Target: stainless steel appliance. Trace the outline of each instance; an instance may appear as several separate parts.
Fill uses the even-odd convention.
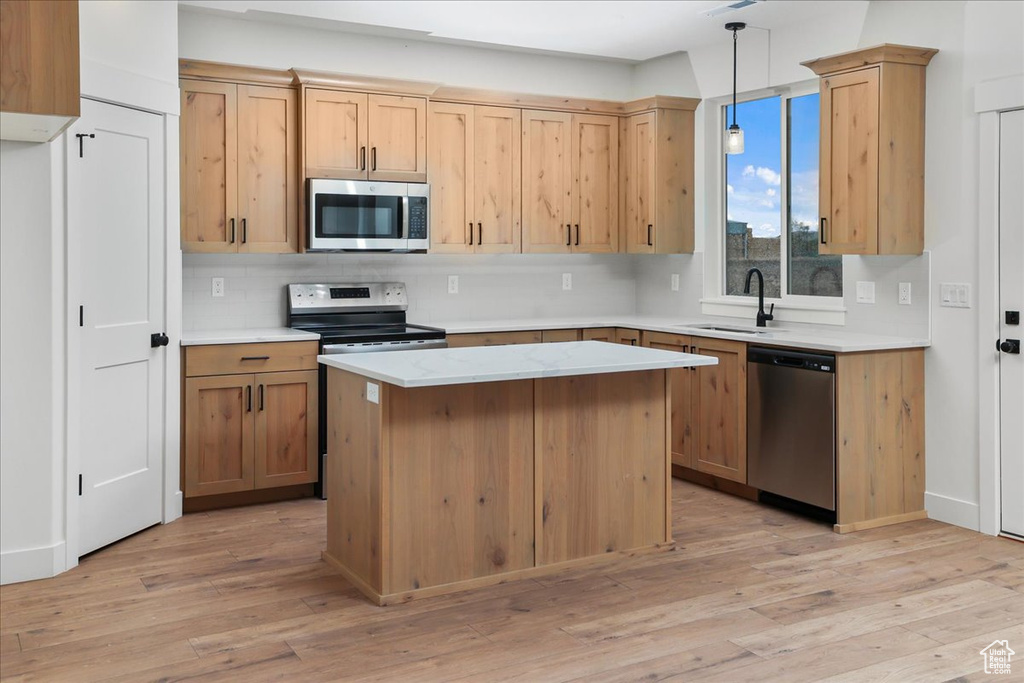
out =
[[[429,185],[422,183],[404,183],[319,179],[310,179],[307,186],[309,251],[425,251],[429,245]]]
[[[828,511],[835,512],[835,356],[753,346],[749,346],[747,354],[748,370],[747,422],[748,428],[748,484],[762,491]]]
[[[307,284],[288,284],[288,327],[320,333],[320,354],[360,353],[447,347],[446,336],[443,329],[407,324],[406,319],[408,300],[404,283],[391,282],[385,283]],[[319,477],[315,489],[318,496],[325,498],[324,478],[327,447],[325,411],[326,407],[326,368],[321,365],[319,373]]]

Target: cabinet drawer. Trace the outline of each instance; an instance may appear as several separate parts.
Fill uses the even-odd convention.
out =
[[[305,341],[303,342],[280,342],[241,344],[210,345],[186,347],[185,360],[185,373],[187,377],[233,374],[307,370],[317,369],[317,361],[318,341]]]
[[[447,339],[448,345],[453,348],[460,347],[485,346],[538,343],[542,342],[542,331],[517,331],[515,332],[477,333],[449,335]]]

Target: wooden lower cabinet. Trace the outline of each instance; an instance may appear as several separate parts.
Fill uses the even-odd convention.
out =
[[[265,372],[238,372],[238,358],[259,358],[255,362],[274,367],[315,368],[316,342],[260,344],[259,348],[277,347],[263,356],[251,356],[253,345],[242,344],[186,347],[185,360],[183,432],[183,468],[184,496],[188,498],[234,493],[313,483],[317,478],[318,390],[318,370],[300,369]],[[223,362],[219,368],[209,363],[214,356]]]
[[[615,332],[615,342],[617,343],[635,346],[641,345],[641,334],[639,330],[621,328],[617,328]]]
[[[692,419],[693,411],[693,390],[697,367],[675,369],[670,371],[672,383],[671,440],[672,464],[688,468],[695,469],[694,445],[695,443]],[[651,348],[688,353],[692,346],[691,336],[656,332],[644,332],[642,336],[642,345]]]
[[[490,346],[516,344],[540,343],[544,341],[541,331],[518,331],[514,332],[476,333],[447,335],[448,347],[453,348],[479,346]]]
[[[580,341],[580,331],[576,329],[558,329],[554,330],[542,330],[542,341],[546,343],[551,342],[565,342]]]
[[[625,344],[630,345],[641,345],[641,335],[640,331],[631,329],[607,327],[608,328],[586,328],[581,331],[581,336],[582,340],[591,340]]]

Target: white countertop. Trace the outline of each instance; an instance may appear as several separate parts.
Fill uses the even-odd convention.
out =
[[[769,346],[777,346],[843,353],[929,347],[931,342],[926,339],[852,333],[841,328],[831,329],[825,328],[785,327],[770,323],[768,328],[757,328],[750,322],[726,318],[700,318],[678,319],[642,316],[608,316],[609,317],[524,319],[448,322],[431,321],[430,326],[444,328],[447,334],[480,333],[511,331],[612,327],[617,327],[734,340]],[[747,331],[712,330],[701,326],[709,325]]]
[[[319,363],[406,388],[635,371],[717,364],[717,359],[712,357],[592,341],[399,351],[381,353],[349,354],[318,356]]]
[[[182,333],[180,345],[185,346],[226,344],[274,342],[314,341],[320,338],[320,334],[287,328],[255,328],[251,329],[188,331]]]

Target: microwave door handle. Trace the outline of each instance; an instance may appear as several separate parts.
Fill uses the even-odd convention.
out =
[[[401,199],[402,204],[401,221],[400,220],[398,239],[404,239],[409,233],[409,196],[402,196]]]

